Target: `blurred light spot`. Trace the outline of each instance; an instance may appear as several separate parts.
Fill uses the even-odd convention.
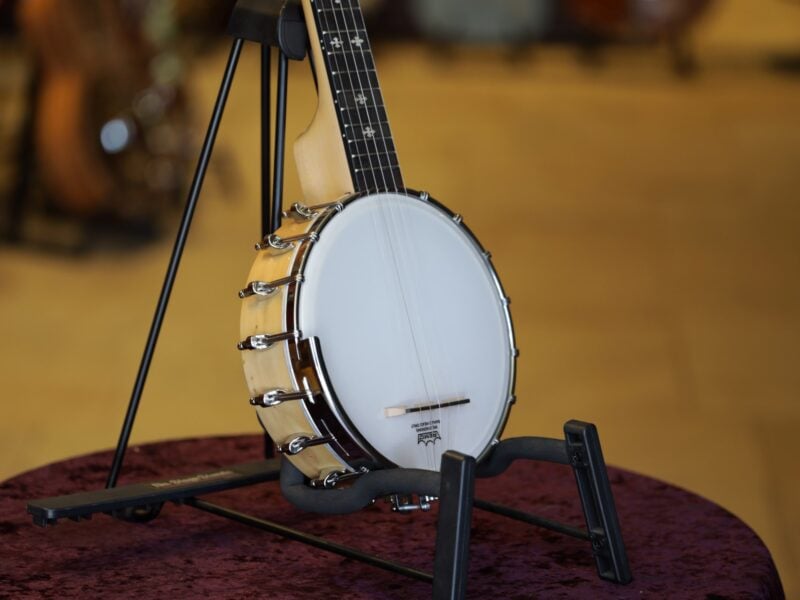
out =
[[[121,118],[115,118],[104,124],[100,133],[100,139],[103,149],[110,154],[116,154],[126,149],[130,144],[133,138],[133,125],[128,120]]]

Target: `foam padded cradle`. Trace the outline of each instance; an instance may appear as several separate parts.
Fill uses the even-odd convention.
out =
[[[291,0],[287,2],[271,0],[239,0],[234,7],[228,24],[227,33],[233,38],[246,40],[268,46],[280,48],[287,57],[293,60],[301,60],[305,59],[308,43],[308,36],[301,6],[298,0]]]

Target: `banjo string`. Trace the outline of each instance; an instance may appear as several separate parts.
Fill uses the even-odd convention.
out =
[[[392,187],[393,191],[398,192],[399,190],[392,165],[391,156],[382,126],[379,129],[381,135],[379,136],[383,144],[383,153],[387,159],[387,163],[392,182]],[[359,0],[351,0],[350,10],[353,24],[356,25],[359,15],[362,23],[365,21],[359,4]],[[378,104],[374,87],[369,79],[369,75],[367,71],[367,86],[370,92],[372,104],[376,111],[376,116],[380,117]],[[365,69],[367,64],[367,55],[364,50],[364,43],[356,45],[360,52]],[[371,51],[371,45],[365,26],[364,28],[364,35],[367,48]],[[376,142],[376,149],[379,153],[378,160],[378,165],[383,175],[383,169],[380,162],[380,153],[381,151]],[[388,116],[385,124],[388,129]],[[376,82],[377,84],[377,71],[375,71]],[[361,83],[358,73],[359,83]],[[369,119],[369,114],[367,111],[367,116]],[[389,191],[388,186],[385,190]],[[373,57],[373,66],[374,64],[374,55]]]
[[[391,226],[396,221],[389,206],[388,215],[380,205],[379,210],[384,218],[387,239],[397,282],[411,337],[414,346],[415,356],[421,375],[427,402],[431,404],[430,384],[426,375],[426,370],[422,364],[422,354],[419,347],[419,343],[404,290],[402,273],[400,263],[402,259],[396,248],[393,238],[392,229],[400,237],[396,227]],[[362,120],[361,111],[356,106],[355,110],[361,131],[365,133],[368,129],[364,127],[364,119],[371,132],[379,132],[385,147],[388,151],[381,123],[377,123],[377,130],[367,109]],[[364,40],[359,44],[353,44],[349,37],[345,36],[342,28],[339,24],[338,10],[342,11],[342,19],[346,26],[344,6],[339,9],[331,8],[334,20],[333,25],[340,40],[348,40],[348,44],[362,47],[361,51],[363,56],[363,43],[368,40]],[[353,74],[350,70],[344,58],[344,68],[338,58],[334,48],[329,51],[338,72],[346,74],[352,90],[355,90]],[[375,151],[375,157],[378,161],[378,170],[383,180],[383,189],[389,191],[384,171],[380,166],[380,160],[381,152],[374,133],[370,138]],[[376,192],[380,190],[372,155],[369,150],[370,143],[365,140],[365,147]],[[436,452],[432,447],[429,452],[427,443],[425,446],[429,464],[432,469],[436,469]],[[366,96],[360,74],[356,71],[355,78],[361,95]],[[326,29],[332,30],[331,23],[323,9],[321,15],[325,22]],[[358,0],[349,0],[351,12],[355,20],[355,9],[358,5]],[[372,86],[368,85],[374,106],[375,95]],[[345,110],[340,101],[339,106],[340,110]],[[393,180],[395,191],[397,191],[396,182]],[[390,170],[393,179],[395,174]],[[365,175],[364,182],[368,181]],[[437,404],[441,401],[437,399]]]
[[[441,339],[436,328],[438,321],[426,324],[422,322],[422,313],[418,308],[414,313],[420,320],[418,326],[419,330],[426,332],[422,346],[423,357],[432,381],[431,383],[437,408],[430,411],[430,421],[438,421],[442,442],[441,446],[443,450],[454,447],[450,444],[450,421],[457,413],[458,407],[451,408],[446,411],[442,412],[442,402],[447,400],[442,393],[443,385],[445,391],[452,392],[456,389],[452,384],[450,363],[448,355],[442,352]],[[412,243],[407,246],[407,253],[412,273],[422,272],[421,258],[416,245]],[[417,307],[424,307],[424,291],[421,284],[417,284],[409,289],[412,304]],[[407,212],[400,211],[398,220],[401,228],[405,233],[406,239],[412,239],[413,225]],[[433,463],[432,467],[438,469],[439,456],[442,453],[435,451],[435,442],[431,446],[431,451]],[[438,364],[438,368],[434,368],[434,361]]]
[[[335,47],[326,43],[327,52],[336,71],[331,74],[346,75],[349,81],[351,90],[355,90],[353,75],[348,67],[346,58],[343,59],[343,67]],[[350,41],[348,37],[344,35],[338,23],[337,9],[332,7],[329,12],[334,16],[332,25],[325,9],[318,9],[322,22],[323,18],[325,27],[328,32],[335,31],[340,42],[344,47],[344,39]],[[369,143],[364,139],[367,158],[369,165],[369,174],[372,178],[374,189],[378,189],[379,185],[372,154],[369,150]],[[363,133],[369,129],[374,130],[368,112],[365,116],[367,120],[366,128],[360,112],[355,106],[359,127]],[[341,98],[335,99],[340,112],[347,110],[349,104],[344,97],[346,92],[342,90],[340,94]],[[362,170],[366,187],[369,188],[368,175]],[[353,151],[348,147],[345,136],[345,149],[349,156]],[[359,89],[363,92],[360,80],[356,74]],[[386,185],[385,178],[381,172],[384,185]],[[346,128],[350,125],[342,120]],[[377,151],[377,145],[373,139],[373,144]]]
[[[419,317],[418,311],[409,306],[406,290],[405,282],[413,281],[413,277],[403,276],[408,267],[408,261],[404,259],[407,254],[413,254],[414,247],[402,220],[402,213],[398,214],[390,204],[384,208],[382,204],[378,209],[388,214],[387,235],[390,246],[390,257],[396,262],[395,269],[397,273],[399,291],[401,295],[424,388],[427,402],[431,404],[431,391],[438,404],[439,395],[436,384],[436,379],[423,333],[421,345],[416,331],[425,331],[419,322],[415,323],[413,317]],[[379,171],[384,172],[380,154],[382,153],[386,161],[392,183],[392,191],[400,192],[395,176],[392,158],[386,138],[383,134],[383,123],[379,123],[380,139],[382,143],[382,148],[377,145],[377,138],[373,138],[378,155],[377,159]],[[341,9],[345,10],[344,4],[348,4],[352,23],[357,29],[359,20],[364,22],[358,0],[345,0]],[[369,92],[369,98],[375,111],[376,117],[380,119],[379,102],[367,71],[367,88]],[[367,55],[364,48],[364,42],[371,51],[371,45],[365,26],[363,43],[354,45],[360,54],[364,68],[367,69]],[[435,448],[424,444],[429,466],[435,469],[437,460]],[[394,230],[398,245],[407,252],[397,252],[390,230]],[[363,95],[364,91],[360,75],[356,73]],[[368,121],[371,115],[367,109],[366,114]],[[388,129],[388,116],[386,125]],[[386,191],[390,191],[387,185]]]
[[[412,329],[412,336],[415,329],[423,332],[421,345],[414,339],[416,352],[427,368],[430,383],[424,382],[426,370],[420,363],[420,369],[425,387],[427,399],[430,405],[430,387],[439,409],[430,413],[430,421],[439,420],[443,441],[443,448],[449,448],[449,431],[447,419],[442,420],[441,409],[441,403],[442,399],[435,370],[431,358],[431,354],[428,347],[428,336],[424,335],[425,327],[422,322],[419,307],[423,305],[420,301],[420,285],[402,287],[401,294],[408,287],[411,294],[411,308],[406,307],[409,323]],[[415,247],[408,223],[403,211],[398,211],[396,207],[388,204],[387,208],[390,218],[390,223],[396,224],[395,230],[400,241],[400,247],[405,249],[404,253],[399,253],[392,249],[392,256],[397,257],[400,263],[398,269],[402,273],[404,264],[411,269],[411,273],[418,272],[417,267],[419,262],[414,251]],[[391,153],[382,129],[380,137],[383,149],[395,193],[400,191],[394,175]],[[353,24],[357,27],[359,19],[364,22],[358,0],[350,0],[349,6]],[[426,443],[425,447],[430,466],[435,469],[439,460],[434,444],[429,448]],[[378,110],[378,98],[367,74],[367,82],[371,101],[376,110],[376,115],[380,117]],[[357,45],[365,68],[367,64],[367,55],[362,44]],[[371,50],[368,34],[364,28],[367,48]],[[414,277],[405,277],[404,281],[414,281]],[[382,170],[382,165],[379,156],[378,165]],[[412,322],[412,317],[416,317],[416,323]],[[395,148],[394,155],[398,156]],[[405,193],[408,189],[403,187]],[[388,116],[386,126],[388,126]],[[449,376],[449,371],[445,370]]]

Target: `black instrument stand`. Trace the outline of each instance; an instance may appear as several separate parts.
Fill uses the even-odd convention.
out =
[[[443,455],[440,472],[398,468],[372,471],[359,476],[351,486],[332,490],[312,488],[290,462],[271,458],[272,442],[266,438],[267,456],[263,461],[225,467],[217,471],[164,481],[116,487],[144,387],[244,40],[262,44],[262,234],[266,236],[280,226],[283,186],[288,59],[303,60],[309,42],[301,8],[297,0],[238,0],[227,29],[234,40],[191,188],[117,445],[105,490],[31,501],[27,507],[36,525],[48,526],[66,517],[78,521],[102,513],[130,522],[144,522],[156,518],[165,502],[176,502],[412,578],[432,582],[434,599],[462,599],[466,592],[472,507],[590,541],[600,578],[623,584],[632,580],[597,431],[593,425],[572,420],[565,425],[565,439],[517,438],[500,442],[479,465],[474,458],[450,450]],[[282,494],[299,509],[326,514],[356,513],[377,498],[391,497],[396,510],[428,509],[431,499],[440,499],[433,575],[425,572],[200,499],[208,494],[280,479]],[[587,528],[582,529],[474,498],[475,477],[497,477],[516,459],[542,460],[573,467]],[[271,47],[279,48],[274,165],[270,165]],[[274,179],[270,186],[270,167],[274,167]]]

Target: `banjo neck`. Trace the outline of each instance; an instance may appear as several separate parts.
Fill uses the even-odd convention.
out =
[[[335,196],[351,192],[372,193],[406,190],[376,71],[376,67],[359,0],[302,0],[319,88],[319,106],[313,123],[294,148],[305,195],[330,201],[331,195],[322,199],[316,187],[319,177],[308,172],[312,167],[307,155],[313,155],[337,169],[333,179],[342,187]],[[313,168],[320,170],[318,161]]]

